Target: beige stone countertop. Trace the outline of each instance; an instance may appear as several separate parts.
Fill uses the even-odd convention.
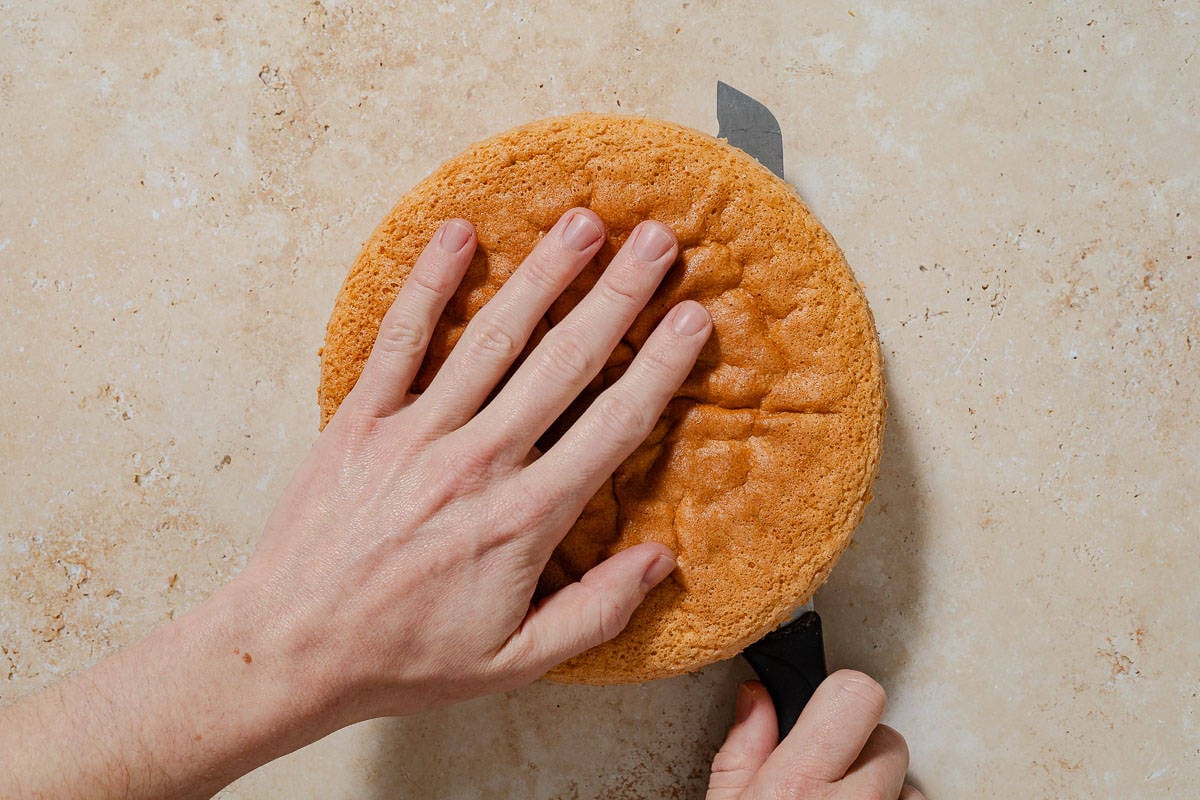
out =
[[[890,417],[876,496],[850,550],[816,599],[825,619],[831,663],[873,673],[891,692],[887,721],[908,735],[915,779],[932,798],[1143,798],[1200,796],[1200,562],[1196,490],[1200,443],[1200,223],[1200,8],[1194,3],[688,3],[411,3],[0,3],[0,383],[4,396],[0,467],[0,700],[11,701],[89,663],[197,603],[242,567],[273,503],[316,434],[317,351],[335,294],[361,243],[404,190],[472,141],[534,118],[583,110],[652,115],[715,133],[715,84],[719,78],[763,100],[781,120],[789,178],[840,243],[868,293],[887,359]],[[540,685],[419,716],[357,725],[243,778],[223,798],[699,798],[746,666],[736,660],[682,678],[618,689]]]

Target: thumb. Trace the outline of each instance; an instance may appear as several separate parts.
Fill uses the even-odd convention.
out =
[[[655,543],[645,543],[621,551],[592,568],[577,582],[566,586],[542,601],[528,616],[505,646],[530,668],[534,668],[541,674],[562,661],[614,637],[625,628],[632,614],[650,590],[664,579],[677,566],[674,557],[666,547]]]
[[[778,729],[774,707],[764,686],[755,680],[739,687],[735,709],[735,722],[721,748],[714,758],[706,800],[736,800],[741,797],[776,746],[778,739]]]

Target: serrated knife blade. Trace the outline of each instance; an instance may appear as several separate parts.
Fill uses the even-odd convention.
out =
[[[717,81],[717,105],[718,137],[726,139],[730,144],[741,149],[756,159],[780,178],[785,179],[781,128],[774,114],[762,103],[723,82]]]

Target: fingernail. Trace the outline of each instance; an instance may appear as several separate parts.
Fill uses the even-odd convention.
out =
[[[471,236],[472,228],[465,222],[458,220],[450,220],[443,224],[439,236],[439,246],[448,253],[457,253],[466,245]]]
[[[676,561],[672,557],[660,554],[653,560],[644,573],[641,583],[642,591],[648,591],[658,584],[670,574],[676,567]]]
[[[577,213],[568,223],[562,234],[564,243],[572,249],[581,252],[587,249],[599,239],[602,233],[599,227],[585,214]]]
[[[749,716],[754,704],[753,699],[753,693],[748,684],[744,683],[739,686],[735,703],[735,724],[745,721]]]
[[[674,331],[679,335],[690,336],[698,333],[705,328],[709,321],[709,316],[704,307],[693,301],[686,301],[678,306],[675,310],[672,323]]]
[[[638,229],[633,244],[634,254],[640,259],[647,261],[657,260],[667,253],[674,243],[674,238],[666,227],[656,223],[643,223]]]

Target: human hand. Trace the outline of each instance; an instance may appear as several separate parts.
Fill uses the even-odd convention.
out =
[[[886,695],[878,683],[862,673],[844,670],[832,674],[819,686],[794,727],[782,743],[778,743],[778,729],[773,704],[764,687],[756,681],[740,686],[736,706],[736,721],[713,762],[707,800],[850,800],[856,798],[879,798],[883,800],[925,800],[916,788],[904,783],[909,757],[905,739],[892,728],[878,724],[886,704]]]
[[[666,547],[650,542],[629,548],[595,567],[580,580],[530,607],[537,580],[552,551],[597,489],[647,434],[692,366],[712,327],[704,308],[688,301],[670,310],[626,371],[543,456],[533,444],[600,368],[673,262],[678,248],[671,231],[654,222],[638,226],[590,293],[547,335],[492,400],[488,398],[522,351],[537,321],[601,246],[604,227],[593,212],[577,209],[565,215],[473,321],[428,388],[418,397],[409,392],[438,317],[466,271],[474,250],[474,232],[463,220],[445,223],[422,254],[383,322],[364,371],[283,495],[243,573],[203,604],[100,663],[16,705],[0,706],[0,797],[203,798],[250,770],[350,723],[375,716],[406,713],[529,682],[560,661],[618,634],[646,593],[675,567]]]
[[[323,432],[272,515],[258,549],[229,590],[271,622],[277,668],[303,671],[303,682],[340,710],[337,725],[378,715],[407,713],[531,682],[557,663],[617,635],[648,591],[674,569],[673,555],[662,545],[647,543],[624,550],[532,608],[530,604],[541,570],[590,497],[644,438],[691,368],[712,327],[704,307],[687,301],[670,311],[627,370],[545,454],[538,455],[533,444],[600,369],[676,258],[675,236],[663,225],[649,221],[637,227],[588,296],[549,333],[491,401],[489,396],[519,355],[547,308],[598,251],[604,239],[603,224],[593,212],[577,208],[563,216],[486,307],[473,318],[455,349],[422,395],[410,393],[436,322],[471,262],[475,241],[470,224],[458,219],[445,223],[422,254],[386,316],[359,381]]]

